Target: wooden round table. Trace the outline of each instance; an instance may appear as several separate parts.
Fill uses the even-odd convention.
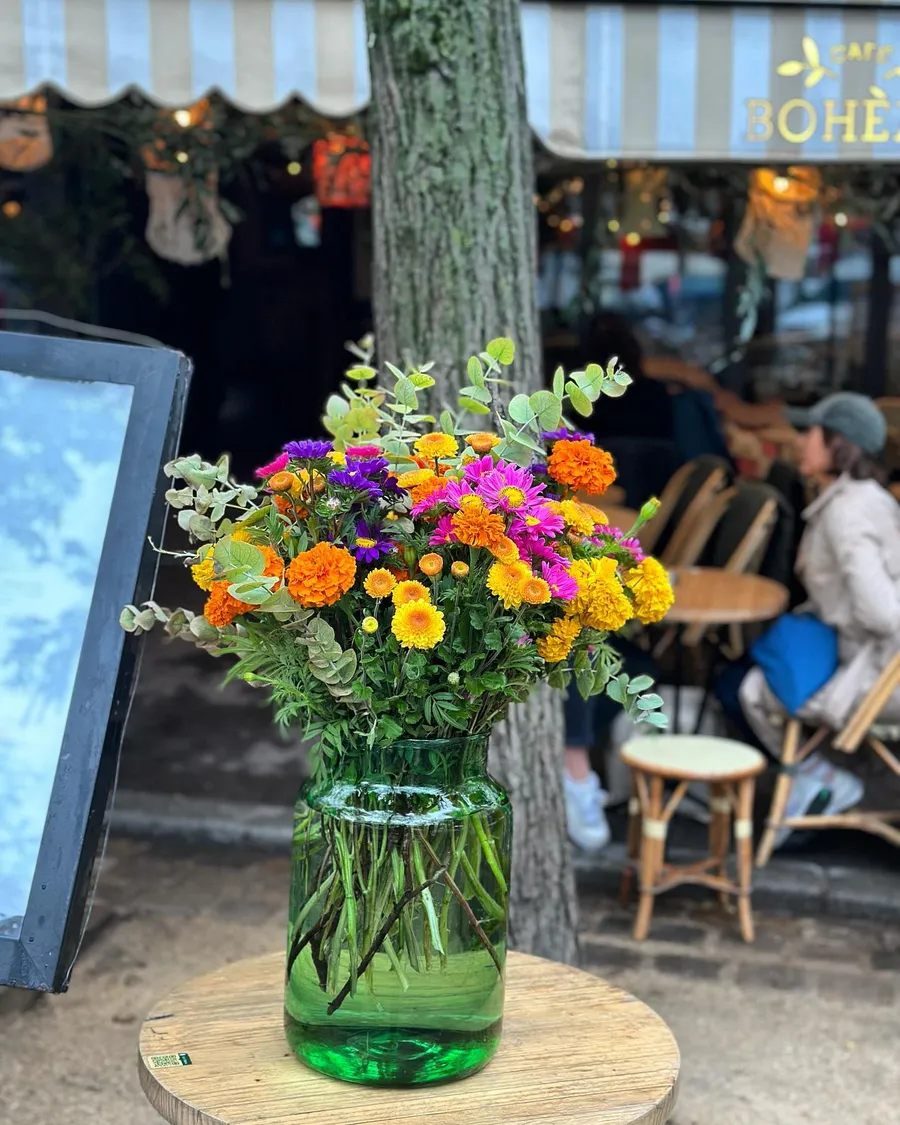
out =
[[[674,1110],[680,1065],[679,1049],[667,1025],[648,1007],[624,991],[578,970],[524,954],[509,954],[504,1034],[498,1053],[486,1069],[471,1078],[445,1085],[403,1089],[350,1085],[321,1076],[302,1065],[288,1049],[282,1029],[283,953],[233,963],[186,983],[161,1001],[145,1021],[140,1034],[139,1065],[141,1084],[152,1105],[171,1125],[294,1125],[402,1125],[407,1122],[434,1125],[524,1125],[577,1121],[582,1125],[663,1125]]]
[[[789,598],[788,590],[778,582],[757,575],[732,572],[718,568],[702,568],[673,568],[671,574],[675,599],[665,618],[667,624],[738,625],[772,620],[787,609]]]

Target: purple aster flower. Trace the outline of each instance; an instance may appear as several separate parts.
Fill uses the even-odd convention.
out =
[[[328,474],[328,481],[340,487],[346,488],[365,495],[372,500],[379,499],[382,493],[382,489],[380,485],[354,469],[345,469],[343,470],[334,470]]]
[[[386,458],[379,456],[368,458],[353,459],[352,465],[348,466],[352,471],[360,473],[368,477],[373,477],[379,474],[386,474],[389,468],[389,463]]]
[[[573,579],[564,565],[557,563],[549,563],[545,561],[541,565],[542,577],[547,583],[554,597],[567,601],[573,600],[578,594],[578,583]]]
[[[585,440],[594,445],[595,439],[593,434],[571,431],[564,427],[560,427],[558,430],[542,432],[541,437],[543,441],[551,443],[562,440],[569,441]]]
[[[333,449],[333,442],[315,439],[289,442],[283,448],[290,458],[300,460],[317,460],[326,457]]]
[[[356,526],[356,537],[350,549],[359,562],[370,563],[376,562],[381,555],[389,554],[393,547],[393,543],[382,535],[378,528],[370,528],[365,521],[359,520]]]

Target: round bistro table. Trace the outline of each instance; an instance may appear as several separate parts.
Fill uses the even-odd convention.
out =
[[[789,598],[788,590],[776,581],[757,575],[704,567],[686,568],[673,567],[672,571],[674,602],[665,617],[665,624],[738,625],[769,621],[777,617],[787,609]]]
[[[680,1065],[679,1049],[669,1028],[650,1008],[619,988],[576,969],[524,954],[509,954],[504,1032],[499,1050],[485,1071],[455,1083],[414,1088],[371,1087],[342,1083],[309,1070],[289,1051],[282,1029],[283,953],[235,962],[182,985],[162,1000],[146,1019],[140,1032],[139,1067],[142,1088],[158,1113],[173,1125],[422,1125],[523,1125],[577,1121],[582,1125],[664,1125],[674,1110]]]

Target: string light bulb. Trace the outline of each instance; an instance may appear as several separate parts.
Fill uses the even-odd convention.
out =
[[[302,171],[302,166],[299,161],[293,160],[288,163],[286,169],[288,174],[292,176],[300,175]]]
[[[842,228],[847,226],[848,220],[846,213],[838,211],[834,215],[834,221],[835,225]]]
[[[773,182],[773,187],[776,192],[782,194],[787,192],[790,186],[790,181],[786,176],[775,176]]]
[[[184,151],[179,151],[175,153],[175,158],[178,163],[182,164],[186,164],[189,160],[189,154]]]
[[[632,231],[625,236],[625,241],[628,246],[633,247],[640,245],[641,241],[640,233]]]
[[[611,219],[608,223],[608,230],[614,233],[619,231],[620,227],[620,222],[616,219]]]
[[[172,115],[174,120],[177,125],[183,128],[190,127],[192,118],[190,110],[182,108],[174,111]]]
[[[21,203],[15,200],[8,200],[2,204],[2,213],[8,218],[12,219],[18,217],[22,210]]]
[[[574,224],[571,218],[565,218],[559,224],[560,231],[567,233],[571,232],[574,228]]]

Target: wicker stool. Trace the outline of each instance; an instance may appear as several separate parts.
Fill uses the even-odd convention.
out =
[[[656,894],[687,882],[707,886],[719,892],[723,902],[730,895],[737,895],[741,934],[748,943],[755,939],[751,906],[752,853],[752,819],[755,779],[766,767],[765,757],[754,749],[732,740],[686,734],[639,737],[621,748],[621,758],[631,771],[634,793],[629,806],[628,863],[623,877],[622,896],[624,903],[629,899],[635,865],[639,865],[640,903],[634,929],[635,940],[644,940],[648,933]],[[669,822],[691,781],[708,782],[710,789],[709,857],[695,864],[678,867],[665,863],[665,845]],[[737,882],[728,876],[728,856],[732,812],[737,860]],[[668,780],[678,782],[670,796],[666,800],[665,785]]]

